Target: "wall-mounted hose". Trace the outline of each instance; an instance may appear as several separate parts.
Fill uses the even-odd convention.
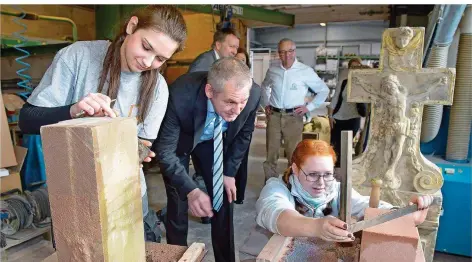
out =
[[[19,39],[19,43],[14,46],[16,50],[24,54],[24,55],[16,58],[15,61],[24,67],[16,71],[17,75],[20,77],[21,81],[17,83],[18,86],[25,89],[25,90],[30,92],[32,91],[31,82],[31,77],[25,72],[32,66],[28,63],[23,60],[30,56],[30,52],[22,48],[27,40],[23,35],[27,31],[27,26],[20,21],[27,15],[20,7],[16,7],[20,12],[20,14],[13,18],[13,22],[23,28],[22,29],[13,33],[14,36]],[[3,15],[3,10],[2,13]]]
[[[469,4],[463,16],[460,27],[461,33],[459,43],[459,48],[456,67],[456,78],[454,94],[454,99],[450,115],[449,128],[446,153],[446,160],[454,162],[467,162],[470,138],[472,119],[472,8]]]
[[[432,141],[437,135],[439,131],[440,125],[442,119],[443,109],[443,105],[426,105],[424,106],[421,133],[421,142],[426,143]],[[434,46],[431,51],[431,53],[428,62],[428,68],[443,68],[447,67],[447,63],[449,46]]]

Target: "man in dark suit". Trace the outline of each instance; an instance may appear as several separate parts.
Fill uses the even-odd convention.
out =
[[[188,72],[208,71],[213,63],[217,60],[221,58],[228,57],[233,57],[237,54],[237,50],[239,47],[239,34],[234,29],[230,28],[225,28],[215,32],[213,39],[212,49],[201,54],[196,58],[190,66]]]
[[[188,73],[202,71],[208,72],[215,61],[221,58],[228,57],[233,57],[237,54],[237,50],[239,46],[239,36],[238,32],[231,28],[225,28],[215,31],[213,38],[212,49],[201,54],[193,61],[189,68]],[[197,162],[193,160],[195,158],[192,154],[192,161],[194,168],[196,172],[193,176],[194,181],[195,181],[200,189],[206,192],[206,189],[204,183],[200,174],[200,168]],[[201,220],[203,224],[210,224],[210,217],[202,217]],[[164,216],[166,211],[165,208],[161,212]]]
[[[197,72],[185,74],[177,79],[171,86],[167,110],[155,145],[155,149],[165,183],[167,198],[166,230],[168,244],[187,246],[188,220],[188,208],[195,217],[211,217],[212,244],[216,261],[235,261],[233,225],[233,202],[236,198],[235,175],[244,156],[249,147],[251,135],[254,129],[254,122],[261,95],[261,88],[252,88],[252,80],[249,68],[239,60],[230,57],[216,60],[209,72]],[[201,173],[208,191],[208,195],[199,189],[188,173],[189,161],[191,153],[200,167]]]

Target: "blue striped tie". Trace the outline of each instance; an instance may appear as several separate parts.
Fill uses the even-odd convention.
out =
[[[218,212],[222,205],[223,201],[223,155],[222,124],[222,118],[217,115],[214,121],[214,132],[213,136],[214,144],[213,170],[213,209]]]

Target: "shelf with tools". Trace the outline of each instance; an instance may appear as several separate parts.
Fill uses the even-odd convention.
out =
[[[51,231],[51,227],[49,224],[48,226],[42,227],[38,227],[23,229],[12,235],[8,236],[6,236],[6,246],[2,248],[1,249],[2,252],[39,236],[43,236],[46,240],[51,240],[52,238]]]
[[[332,46],[327,47],[321,46],[317,48],[315,58],[316,63],[315,64],[314,69],[318,75],[322,78],[331,90],[330,97],[334,96],[334,91],[339,81],[340,81],[347,76],[345,71],[347,70],[349,60],[357,58],[362,60],[362,64],[367,65],[373,68],[377,67],[380,59],[380,50],[372,44],[359,44],[361,45],[347,46]]]
[[[22,56],[26,54],[18,50],[14,47],[16,46],[30,53],[30,55],[44,54],[47,53],[56,53],[61,49],[71,44],[71,41],[52,39],[32,37],[28,37],[28,40],[23,42],[23,41],[11,35],[5,35],[1,34],[1,57],[12,56]]]
[[[317,56],[317,58],[322,59],[329,59],[338,60],[336,59],[344,60],[348,60],[354,58],[359,58],[365,60],[379,60],[380,58],[380,56],[370,55],[355,55],[349,56],[343,55],[345,56]]]

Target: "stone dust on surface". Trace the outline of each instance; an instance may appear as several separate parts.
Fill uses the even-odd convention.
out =
[[[318,238],[295,238],[288,251],[281,261],[282,262],[320,262],[337,262],[339,259],[345,262],[357,262],[358,260],[360,249],[360,239],[355,240],[352,246],[341,246],[337,243],[324,241]]]
[[[146,242],[146,262],[177,262],[184,254],[188,247],[156,243]]]

